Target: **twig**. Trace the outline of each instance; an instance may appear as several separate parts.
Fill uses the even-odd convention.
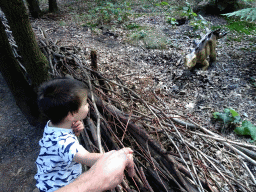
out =
[[[89,76],[86,71],[85,71],[83,67],[80,63],[79,58],[77,58],[78,61],[76,62],[79,66],[85,75],[86,75],[88,82],[91,95],[91,99],[95,110],[97,115],[97,130],[98,144],[100,152],[101,153],[103,153],[103,150],[101,142],[100,129],[100,114],[98,110],[97,105],[96,105],[93,92],[92,87]]]
[[[143,182],[145,183],[146,187],[150,192],[154,192],[152,188],[148,182],[145,175],[142,167],[140,167],[139,170],[142,177]]]
[[[196,150],[210,163],[215,169],[222,177],[229,185],[234,192],[236,192],[235,188],[234,188],[224,175],[222,173],[210,159],[208,159],[204,153],[192,145],[188,142],[186,140],[187,145],[188,145]]]
[[[215,135],[217,136],[212,136],[197,132],[191,131],[189,131],[190,133],[206,137],[219,141],[221,141],[228,142],[228,143],[237,145],[249,148],[253,148],[256,149],[256,146],[254,145],[252,145],[245,143],[238,142],[232,141],[228,139]]]
[[[250,162],[255,165],[256,165],[256,161],[251,158],[239,150],[234,147],[228,143],[227,142],[223,142],[223,143],[225,146],[230,148],[231,149],[235,152],[239,154],[249,161]],[[191,121],[199,128],[205,132],[213,136],[218,137],[218,135],[214,133],[209,130],[208,130],[205,128],[204,127],[200,126],[191,120],[189,121]]]
[[[228,153],[238,159],[245,167],[247,171],[249,174],[249,175],[254,183],[255,184],[256,184],[256,180],[254,176],[251,172],[250,170],[244,161],[238,156],[231,153]]]
[[[250,176],[254,184],[256,185],[256,181],[254,176],[250,170],[247,165],[243,160],[242,162],[243,164]]]

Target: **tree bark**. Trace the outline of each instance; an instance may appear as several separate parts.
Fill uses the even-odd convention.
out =
[[[49,0],[49,12],[57,12],[58,10],[57,1],[55,0]]]
[[[28,7],[32,17],[37,18],[39,18],[41,15],[41,11],[40,9],[38,0],[26,0],[28,4]]]
[[[5,14],[11,28],[12,32],[21,54],[22,58],[24,61],[24,65],[32,82],[32,87],[36,89],[41,83],[47,80],[49,76],[48,72],[49,66],[47,59],[42,53],[38,45],[33,31],[31,26],[25,6],[23,0],[0,0],[0,6]]]
[[[39,116],[39,112],[36,101],[36,94],[31,86],[29,86],[24,76],[16,59],[13,54],[12,50],[8,41],[8,38],[5,32],[5,30],[4,26],[0,20],[0,72],[1,72],[11,91],[14,96],[16,103],[24,114],[25,114],[30,124],[35,125],[36,125],[38,121],[37,120]]]

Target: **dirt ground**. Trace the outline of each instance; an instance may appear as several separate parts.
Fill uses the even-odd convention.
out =
[[[0,149],[0,177],[2,178],[0,182],[0,191],[5,192],[28,192],[32,191],[35,187],[35,181],[33,178],[36,172],[36,168],[35,161],[39,152],[39,147],[38,142],[42,134],[42,128],[38,127],[34,127],[30,125],[16,104],[14,98],[11,93],[8,87],[1,74],[0,75],[0,138],[1,142]]]
[[[174,28],[166,23],[162,17],[147,17],[145,16],[134,19],[133,22],[139,24],[157,28],[160,34],[165,36],[173,43],[168,45],[167,49],[162,50],[146,49],[140,41],[139,46],[134,46],[128,43],[123,31],[104,31],[104,28],[98,30],[98,33],[93,33],[88,27],[77,26],[72,19],[72,15],[63,14],[60,16],[45,15],[42,19],[32,19],[31,22],[38,39],[42,38],[42,34],[40,28],[44,29],[53,42],[57,42],[59,46],[63,45],[77,46],[81,48],[83,52],[84,62],[89,66],[90,64],[89,53],[92,49],[97,50],[99,69],[106,77],[116,79],[116,77],[125,84],[130,86],[144,96],[148,97],[150,91],[155,90],[160,97],[170,103],[169,107],[180,112],[181,114],[191,116],[202,125],[214,130],[220,127],[212,122],[212,113],[216,111],[220,112],[226,107],[232,107],[242,116],[255,124],[256,114],[255,108],[256,102],[256,92],[250,81],[251,77],[256,79],[255,64],[255,52],[246,51],[249,46],[249,41],[236,42],[234,41],[226,43],[228,38],[233,37],[231,32],[223,39],[219,40],[217,48],[217,62],[206,71],[198,69],[191,73],[186,70],[183,60],[185,55],[189,50],[192,45],[192,40],[196,38],[191,36],[191,29],[188,24]],[[36,171],[35,161],[39,150],[38,142],[42,134],[42,127],[34,127],[30,126],[16,105],[14,100],[6,84],[0,75],[0,135],[1,139],[0,152],[1,156],[0,173],[0,191],[32,191],[35,187],[35,181],[33,178]],[[207,20],[216,24],[225,24],[225,20],[217,17],[207,17]],[[233,134],[227,135],[232,139],[239,138]],[[60,25],[64,20],[67,25]]]

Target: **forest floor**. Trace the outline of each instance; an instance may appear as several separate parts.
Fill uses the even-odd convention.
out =
[[[1,142],[0,149],[0,177],[2,178],[0,182],[0,191],[5,192],[31,192],[35,187],[36,182],[33,177],[36,173],[36,167],[35,163],[37,156],[39,153],[39,147],[38,142],[42,134],[42,127],[37,127],[31,126],[16,104],[15,100],[11,92],[1,74],[0,75],[0,138]]]
[[[205,127],[220,134],[221,125],[212,121],[212,112],[222,112],[224,108],[230,107],[234,109],[244,118],[256,125],[256,90],[252,83],[252,79],[256,79],[256,51],[250,51],[250,46],[253,36],[245,35],[239,41],[231,40],[236,38],[232,32],[217,42],[217,62],[204,72],[200,68],[192,72],[188,71],[184,65],[184,58],[192,44],[193,39],[197,37],[198,33],[193,31],[188,24],[174,27],[165,22],[164,18],[160,16],[149,16],[145,15],[135,18],[130,18],[132,23],[155,29],[149,38],[159,42],[162,36],[170,43],[164,44],[165,49],[147,49],[146,41],[140,40],[134,43],[126,35],[127,31],[122,29],[112,29],[105,26],[94,30],[84,25],[77,25],[72,14],[67,11],[56,15],[48,14],[39,19],[31,19],[32,26],[38,39],[43,39],[40,28],[44,30],[51,40],[60,46],[66,46],[79,47],[82,51],[85,64],[90,65],[90,50],[97,50],[99,70],[108,78],[116,79],[138,92],[146,100],[154,102],[152,90],[161,98],[171,103],[169,107],[182,115],[190,117]],[[0,191],[32,191],[35,187],[35,182],[33,178],[36,172],[35,161],[39,151],[38,142],[42,133],[42,128],[30,126],[18,108],[7,86],[1,76],[0,81],[0,115],[1,139],[0,152],[1,156],[0,173],[1,178],[0,185]],[[206,20],[214,25],[223,25],[227,22],[223,18],[215,16],[206,16]],[[233,140],[241,139],[249,142],[250,138],[239,137],[230,130],[224,131],[227,137]]]
[[[190,72],[184,64],[185,55],[188,54],[194,40],[201,34],[202,30],[194,31],[192,27],[187,23],[179,26],[173,26],[166,22],[164,16],[149,14],[144,10],[139,7],[136,9],[142,16],[129,18],[129,22],[134,25],[143,26],[143,30],[128,30],[124,26],[112,25],[111,23],[92,28],[81,22],[74,13],[68,11],[71,9],[66,7],[67,11],[59,14],[49,14],[45,15],[40,19],[32,19],[32,25],[38,39],[44,39],[42,33],[42,28],[46,33],[48,38],[59,46],[70,46],[71,49],[75,47],[79,50],[77,54],[89,68],[91,63],[90,56],[90,50],[96,50],[98,58],[98,69],[105,77],[119,81],[132,88],[142,95],[148,101],[153,98],[152,89],[164,100],[168,100],[171,104],[170,108],[175,109],[185,115],[191,115],[201,121],[203,125],[213,129],[218,129],[219,125],[215,126],[212,121],[212,112],[222,112],[224,108],[229,107],[235,109],[243,118],[250,120],[254,125],[256,122],[256,90],[254,84],[256,78],[255,35],[244,35],[229,31],[227,35],[223,38],[218,40],[216,49],[217,55],[217,61],[213,64],[205,72],[200,68]],[[203,16],[213,26],[224,26],[227,22],[222,17],[214,16]],[[72,7],[79,7],[76,13],[79,15],[79,11],[89,9],[84,4],[72,2]],[[133,39],[132,37],[146,33],[142,38]],[[163,49],[151,49],[147,47],[160,47]]]

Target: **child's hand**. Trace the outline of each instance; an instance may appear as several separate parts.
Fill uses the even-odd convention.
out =
[[[84,125],[81,121],[77,121],[73,123],[71,127],[73,130],[76,136],[79,136],[81,132],[82,132],[84,128]]]

